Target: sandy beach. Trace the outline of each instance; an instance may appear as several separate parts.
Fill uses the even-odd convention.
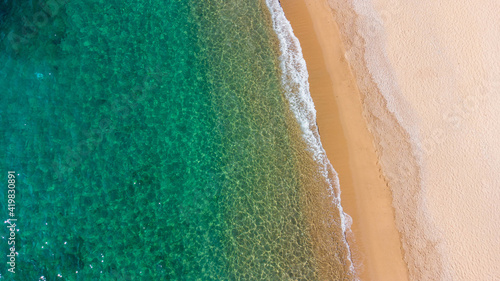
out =
[[[345,59],[339,31],[326,1],[290,0],[281,0],[282,6],[301,45],[309,74],[310,89],[317,111],[317,120],[323,146],[332,164],[339,175],[342,204],[346,213],[352,217],[352,234],[348,234],[348,241],[351,247],[356,270],[361,280],[407,280],[407,270],[402,255],[400,238],[395,224],[390,191],[380,170],[372,137],[363,118],[360,95],[348,63]]]
[[[499,19],[500,3],[490,0],[476,2],[462,1],[418,1],[404,2],[395,0],[354,1],[332,0],[319,1],[301,0],[282,0],[282,4],[302,45],[310,76],[311,91],[318,113],[318,124],[323,144],[330,160],[339,174],[344,209],[353,219],[351,243],[360,280],[497,280],[500,275],[500,213],[498,205],[500,198],[498,170],[500,166],[500,150],[497,141],[500,137],[499,109],[500,103],[500,42]]]
[[[498,62],[500,58],[499,3],[495,1],[417,1],[405,2],[394,0],[358,1],[352,2],[329,0],[341,29],[343,40],[348,46],[348,56],[361,90],[370,128],[375,138],[381,164],[392,191],[397,224],[401,234],[411,280],[497,280],[500,275],[500,214],[498,204],[500,197],[498,174],[500,153],[496,140],[500,137],[499,113],[500,69]]]

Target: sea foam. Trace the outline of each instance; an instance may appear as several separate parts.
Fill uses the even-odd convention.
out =
[[[348,251],[348,258],[350,262],[350,270],[354,273],[354,266],[352,262],[350,249],[346,239],[346,232],[350,230],[351,220],[350,216],[343,212],[340,197],[340,187],[338,175],[331,164],[321,143],[319,132],[316,123],[316,110],[309,89],[309,84],[308,80],[309,76],[299,40],[294,34],[290,23],[286,18],[283,10],[278,0],[265,0],[271,14],[273,28],[276,33],[279,40],[280,50],[280,65],[282,72],[282,85],[285,91],[285,95],[290,105],[290,107],[302,129],[303,137],[310,149],[321,173],[330,187],[329,191],[334,199],[334,203],[338,207],[341,218],[341,225],[343,233],[343,241]]]

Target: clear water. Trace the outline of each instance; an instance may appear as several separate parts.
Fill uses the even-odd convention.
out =
[[[3,1],[0,5],[2,50],[0,57],[1,174],[13,169],[17,172],[16,215],[18,219],[16,274],[9,273],[3,260],[8,252],[8,228],[1,229],[0,251],[2,259],[1,280],[342,280],[350,278],[338,223],[338,213],[329,197],[321,192],[326,185],[301,134],[300,127],[290,110],[281,85],[278,40],[271,27],[269,11],[263,1],[255,0],[181,0],[118,1],[114,0],[34,1],[21,2]],[[7,184],[2,185],[1,217],[7,219]],[[318,220],[318,210],[327,212],[327,220]]]

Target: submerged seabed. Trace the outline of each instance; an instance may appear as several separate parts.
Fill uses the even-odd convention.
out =
[[[282,280],[349,279],[351,275],[340,210],[335,206],[334,171],[318,164],[318,152],[304,137],[309,121],[297,122],[290,93],[298,90],[295,84],[286,88],[286,70],[280,66],[280,42],[273,30],[268,8],[263,1],[114,1],[64,1],[3,3],[0,37],[5,47],[0,56],[0,84],[4,92],[0,98],[1,145],[6,151],[1,157],[2,171],[15,170],[17,174],[16,213],[19,229],[16,235],[17,258],[15,276],[0,267],[2,278],[21,280],[101,280],[220,280],[253,279]],[[7,200],[0,201],[2,219],[7,217]],[[8,254],[7,240],[3,239],[0,251]],[[2,237],[9,235],[4,227]]]

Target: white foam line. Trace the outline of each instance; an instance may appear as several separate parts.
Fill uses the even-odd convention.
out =
[[[274,29],[278,37],[280,44],[280,64],[282,71],[282,84],[285,90],[285,94],[290,104],[292,110],[301,127],[304,138],[308,144],[315,160],[321,172],[330,186],[330,191],[335,203],[340,210],[341,218],[341,225],[344,236],[344,243],[348,250],[348,258],[350,262],[350,270],[354,273],[354,266],[351,257],[350,249],[345,236],[347,229],[350,229],[349,216],[343,210],[340,200],[340,188],[338,175],[331,164],[321,143],[318,128],[316,124],[316,110],[309,89],[308,74],[306,64],[302,54],[302,50],[298,39],[294,34],[290,23],[286,18],[283,10],[278,0],[265,0],[271,14]],[[330,172],[333,176],[333,178],[328,177]]]

